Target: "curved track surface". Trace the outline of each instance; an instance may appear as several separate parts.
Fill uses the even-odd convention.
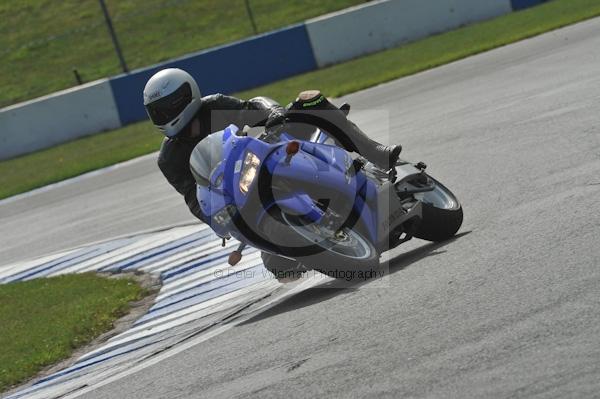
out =
[[[389,120],[375,119],[364,113],[355,120],[376,138],[386,141],[388,125],[392,141],[403,143],[405,158],[427,161],[431,173],[452,188],[463,202],[466,217],[460,236],[449,242],[437,245],[415,240],[390,253],[390,276],[386,284],[363,284],[339,289],[330,281],[304,291],[209,340],[127,374],[92,389],[82,389],[69,395],[90,398],[304,397],[347,396],[422,397],[593,397],[600,392],[600,89],[600,20],[596,19],[345,97],[357,109],[383,109],[389,111]],[[1,260],[3,264],[89,242],[189,219],[184,204],[161,179],[151,156],[99,175],[84,178],[52,189],[0,203]]]

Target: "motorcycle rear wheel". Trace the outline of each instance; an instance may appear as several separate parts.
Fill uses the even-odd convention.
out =
[[[437,242],[447,240],[454,236],[462,224],[463,218],[463,211],[460,203],[454,194],[437,180],[430,178],[435,182],[436,186],[434,190],[425,193],[415,194],[415,198],[419,199],[422,203],[422,219],[414,237],[430,241]]]

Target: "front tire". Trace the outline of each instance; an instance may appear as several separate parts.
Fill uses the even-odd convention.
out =
[[[282,213],[276,217],[267,215],[261,229],[266,238],[278,242],[282,255],[293,257],[307,267],[336,278],[348,278],[348,275],[354,275],[360,271],[364,272],[379,269],[379,255],[374,245],[357,231],[344,227],[331,237],[321,236],[315,233],[315,225],[301,223],[297,218]]]
[[[298,261],[292,260],[268,253],[263,251],[261,254],[263,264],[268,271],[274,275],[278,280],[282,278],[299,278],[304,270]]]

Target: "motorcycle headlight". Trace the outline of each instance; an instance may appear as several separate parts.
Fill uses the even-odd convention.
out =
[[[257,155],[249,151],[246,155],[244,160],[240,178],[239,187],[240,191],[244,194],[247,194],[257,174],[259,165],[260,165],[260,160]]]

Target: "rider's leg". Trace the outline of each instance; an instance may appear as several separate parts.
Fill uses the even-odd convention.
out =
[[[352,122],[346,118],[346,115],[338,108],[327,100],[326,97],[316,90],[301,92],[296,100],[288,106],[289,113],[302,113],[314,111],[320,111],[315,113],[324,118],[336,127],[337,132],[331,132],[346,149],[357,152],[378,166],[384,169],[389,169],[395,165],[401,151],[402,147],[398,145],[386,146],[371,139]]]

